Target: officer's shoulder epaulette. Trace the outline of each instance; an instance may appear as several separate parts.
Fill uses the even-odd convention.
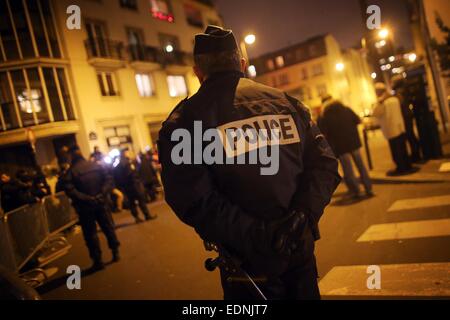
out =
[[[166,121],[174,121],[179,118],[180,114],[180,112],[182,108],[188,100],[189,99],[187,96],[186,98],[179,102],[170,113]]]

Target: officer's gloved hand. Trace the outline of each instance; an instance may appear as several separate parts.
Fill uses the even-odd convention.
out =
[[[302,212],[294,210],[284,217],[268,223],[266,227],[270,233],[271,243],[273,249],[277,254],[285,256],[290,256],[298,249],[299,249],[302,243],[305,229],[307,227],[308,223],[306,214]]]
[[[95,196],[95,200],[94,200],[96,205],[104,205],[105,203],[105,198],[103,194],[98,194],[100,195]]]

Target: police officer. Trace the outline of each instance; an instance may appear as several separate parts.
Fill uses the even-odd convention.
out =
[[[114,169],[114,179],[119,188],[126,196],[128,200],[131,213],[138,224],[144,221],[139,217],[136,202],[136,200],[146,220],[154,219],[157,215],[152,215],[149,210],[146,203],[146,198],[144,185],[140,179],[135,163],[130,158],[129,149],[123,149],[121,153],[120,161]]]
[[[101,250],[96,228],[97,222],[107,239],[108,245],[112,252],[114,262],[119,261],[119,244],[109,213],[110,208],[107,199],[112,187],[112,178],[103,167],[96,163],[88,161],[84,158],[78,146],[70,147],[71,166],[64,176],[63,181],[64,189],[66,193],[72,200],[74,208],[79,216],[79,220],[82,228],[84,238],[89,251],[90,256],[93,261],[92,271],[100,270],[104,268],[101,255]]]
[[[192,97],[181,102],[164,123],[159,135],[159,148],[162,167],[162,177],[167,202],[182,221],[193,227],[203,240],[219,244],[243,261],[243,267],[258,283],[264,294],[270,299],[320,299],[313,242],[319,238],[318,222],[340,180],[337,161],[325,139],[311,119],[308,109],[300,102],[276,89],[268,87],[245,78],[243,72],[247,63],[241,57],[232,31],[209,25],[205,32],[195,37],[194,56],[195,64],[194,71],[201,83],[199,91]],[[204,161],[182,161],[172,158],[178,153],[180,137],[187,132],[195,139],[200,121],[203,130],[210,129],[220,131],[224,128],[260,128],[266,126],[279,136],[278,171],[274,174],[262,175],[263,162],[238,164],[225,161],[208,164]],[[222,268],[221,275],[225,299],[240,299],[253,298],[242,281],[231,281],[228,272]],[[206,150],[205,142],[193,141],[191,157],[202,156],[195,144],[201,143]],[[243,155],[250,157],[251,153],[262,151],[269,146],[263,144]],[[226,153],[226,160],[237,159],[238,153]],[[235,135],[234,146],[246,142]],[[225,151],[231,147],[223,145]]]

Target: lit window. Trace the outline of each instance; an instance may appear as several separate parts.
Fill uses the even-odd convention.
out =
[[[313,65],[312,70],[313,77],[314,76],[322,75],[324,72],[322,64],[315,64],[317,65]]]
[[[120,5],[121,7],[130,9],[137,10],[137,0],[120,0]]]
[[[301,74],[300,76],[302,80],[306,80],[308,77],[308,73],[306,68],[304,68],[301,70]]]
[[[24,91],[20,94],[18,95],[18,99],[21,111],[32,115],[33,111],[37,113],[42,111],[42,106],[41,108],[40,102],[42,95],[40,91],[41,90],[32,89],[29,91]]]
[[[289,84],[289,79],[288,74],[281,74],[279,77],[279,84],[281,85],[285,85]]]
[[[166,21],[170,22],[174,22],[174,17],[172,13],[170,5],[168,1],[169,0],[150,0],[151,10],[153,16],[157,19]]]
[[[184,76],[174,75],[169,75],[168,77],[167,75],[167,80],[169,91],[169,93],[170,97],[174,97],[187,96],[188,92],[187,91],[187,87],[186,83],[185,78]]]
[[[136,74],[135,77],[136,82],[140,97],[150,97],[154,95],[154,83],[152,77],[148,74]]]
[[[267,60],[266,65],[269,70],[274,70],[275,68],[275,67],[274,63],[272,59],[268,59],[270,60]]]
[[[284,66],[284,60],[283,56],[279,56],[275,58],[275,60],[277,67],[281,67],[280,68]]]
[[[185,4],[184,7],[186,17],[188,24],[196,27],[203,28],[204,24],[203,23],[203,19],[201,10],[189,4]]]
[[[97,72],[97,77],[99,84],[102,96],[118,96],[119,94],[117,87],[116,79],[114,74],[110,72]]]
[[[327,88],[325,84],[322,84],[317,86],[317,90],[318,96],[323,97],[327,95]]]

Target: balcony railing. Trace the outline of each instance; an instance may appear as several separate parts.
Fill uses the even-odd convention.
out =
[[[175,50],[171,52],[163,52],[164,58],[164,63],[167,65],[173,65],[188,66],[193,64],[193,58],[192,54],[178,50]]]
[[[125,58],[124,50],[124,46],[122,42],[108,39],[100,38],[92,38],[85,40],[85,45],[87,52],[89,58],[104,58],[111,59],[124,60]]]
[[[141,45],[128,45],[129,60],[133,62],[139,61],[142,62],[148,62],[162,64],[163,62],[163,56],[161,51],[157,48],[149,46]]]

